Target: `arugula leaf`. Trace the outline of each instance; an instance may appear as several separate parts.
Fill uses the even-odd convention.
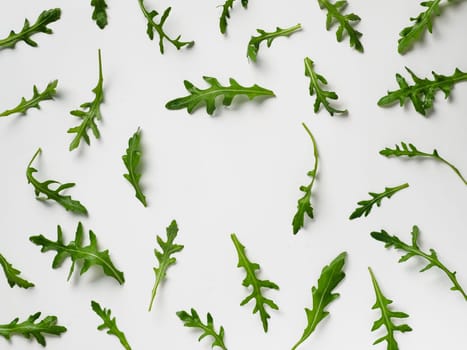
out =
[[[124,284],[124,274],[116,268],[110,258],[109,250],[99,251],[96,236],[92,230],[89,231],[89,238],[90,244],[87,246],[83,246],[83,238],[84,232],[82,223],[79,221],[75,235],[75,239],[66,245],[63,240],[62,228],[58,224],[57,229],[57,241],[51,241],[42,235],[30,237],[30,241],[35,244],[42,247],[40,252],[56,251],[56,255],[53,261],[52,266],[53,269],[60,267],[66,258],[70,258],[72,262],[68,276],[68,280],[70,279],[77,261],[82,261],[82,265],[80,271],[80,276],[88,271],[91,266],[99,266],[103,269],[104,274],[117,280],[119,284]]]
[[[80,108],[85,110],[74,110],[70,112],[70,114],[83,120],[81,122],[78,126],[69,129],[67,132],[76,134],[74,138],[70,144],[69,149],[71,151],[77,148],[83,139],[90,146],[90,141],[88,131],[90,128],[96,138],[100,138],[100,133],[96,124],[96,121],[102,119],[102,115],[100,109],[100,107],[104,100],[103,81],[101,54],[101,49],[98,50],[99,72],[99,76],[97,85],[92,91],[95,95],[94,101],[81,104]]]
[[[60,193],[64,190],[75,186],[75,183],[68,183],[60,184],[60,182],[53,180],[49,180],[42,182],[34,178],[33,174],[39,171],[31,166],[37,156],[43,151],[39,148],[27,166],[26,175],[28,183],[32,184],[37,199],[43,201],[51,199],[58,203],[68,211],[80,214],[87,215],[87,209],[78,201],[71,198],[73,197],[64,195]],[[60,185],[55,189],[49,187],[54,184]]]
[[[150,303],[149,307],[149,311],[151,311],[154,300],[156,296],[157,290],[160,283],[165,279],[168,268],[176,263],[176,258],[171,255],[179,252],[183,250],[184,246],[183,245],[175,244],[174,241],[177,236],[178,230],[177,222],[174,219],[166,229],[167,240],[164,242],[162,238],[159,236],[156,237],[158,243],[161,248],[161,252],[154,248],[154,253],[159,263],[158,267],[153,268],[155,275],[155,283],[152,291]]]
[[[257,32],[261,35],[255,36],[251,36],[247,49],[247,57],[251,59],[254,62],[256,62],[259,49],[261,42],[266,41],[267,47],[270,47],[273,41],[277,38],[282,36],[287,37],[300,30],[302,25],[298,24],[288,28],[284,28],[276,27],[276,31],[272,32],[267,32],[262,29],[257,29]]]
[[[12,289],[14,286],[18,286],[18,287],[27,289],[31,287],[34,287],[34,284],[20,277],[20,273],[22,272],[13,267],[13,265],[7,261],[5,257],[1,254],[0,255],[0,265],[2,268],[4,272],[8,282],[8,283]]]
[[[29,100],[27,100],[23,97],[18,105],[12,109],[7,110],[1,113],[0,117],[4,117],[16,113],[20,113],[25,115],[28,110],[32,108],[40,109],[39,103],[46,100],[52,100],[56,94],[56,88],[58,84],[58,80],[54,80],[48,84],[44,91],[40,92],[35,84],[33,87],[33,97]]]
[[[95,301],[91,301],[91,306],[93,311],[102,319],[103,323],[96,328],[99,330],[103,330],[107,329],[107,334],[116,336],[119,340],[123,347],[127,350],[131,350],[131,347],[128,342],[124,333],[120,331],[116,323],[116,318],[111,316],[111,309],[102,308],[99,303]]]
[[[357,204],[359,205],[349,217],[350,220],[363,216],[367,217],[370,213],[372,208],[375,204],[379,207],[383,198],[390,198],[397,192],[410,186],[406,183],[395,187],[385,187],[384,191],[380,193],[369,192],[369,194],[372,198],[368,200],[359,201]]]
[[[309,57],[305,57],[304,61],[305,65],[305,76],[310,77],[309,92],[310,96],[316,95],[314,106],[314,111],[316,114],[319,110],[322,104],[332,117],[334,113],[341,114],[346,114],[349,112],[346,110],[339,110],[333,107],[327,99],[337,100],[338,96],[335,92],[323,90],[322,85],[327,85],[328,83],[326,79],[323,76],[316,73],[313,67],[314,63]]]
[[[46,345],[46,340],[43,334],[49,334],[58,336],[67,331],[67,328],[56,324],[58,321],[56,316],[47,316],[40,321],[36,322],[39,318],[42,312],[38,312],[30,316],[24,322],[19,322],[19,318],[16,318],[8,324],[0,325],[0,336],[2,336],[8,340],[14,335],[20,335],[28,339],[32,337],[41,345],[45,347]]]
[[[92,14],[92,18],[100,29],[104,29],[108,23],[108,19],[106,10],[108,6],[107,5],[105,0],[91,0],[91,5],[94,9]]]
[[[155,31],[159,36],[159,43],[160,53],[164,55],[164,39],[166,40],[174,46],[179,50],[185,46],[189,48],[193,46],[195,42],[193,41],[186,42],[180,41],[181,35],[179,35],[174,39],[168,36],[164,31],[163,27],[171,11],[171,7],[166,8],[163,13],[158,24],[153,19],[160,14],[156,10],[148,11],[143,2],[145,0],[138,0],[140,8],[147,21],[147,33],[150,39],[153,40]]]
[[[313,169],[306,174],[311,178],[311,183],[307,186],[301,186],[300,189],[304,194],[298,201],[297,206],[297,211],[293,219],[292,223],[293,229],[293,233],[297,234],[300,229],[304,227],[305,213],[310,219],[314,218],[313,208],[311,204],[311,200],[312,190],[317,175],[319,156],[316,142],[314,137],[309,129],[303,122],[302,124],[311,139],[313,145],[314,159],[314,165]]]
[[[345,275],[343,271],[347,254],[346,252],[342,252],[328,265],[325,266],[322,270],[319,278],[317,287],[312,287],[313,307],[312,309],[305,308],[308,323],[299,341],[293,346],[292,350],[297,349],[313,332],[318,324],[330,314],[325,309],[329,304],[341,295],[337,293],[333,293],[334,288],[344,279]]]
[[[136,198],[146,207],[147,207],[146,199],[141,189],[139,182],[141,175],[139,171],[141,157],[142,151],[140,144],[141,138],[141,130],[139,127],[137,130],[129,140],[128,143],[128,147],[126,150],[126,154],[122,156],[122,159],[127,170],[128,170],[128,174],[123,175],[133,187],[135,191]]]
[[[432,153],[423,152],[418,150],[413,144],[409,143],[409,144],[402,142],[401,141],[401,145],[395,145],[395,149],[387,148],[387,147],[379,152],[382,155],[388,157],[394,156],[395,157],[402,157],[406,156],[410,158],[415,157],[426,157],[434,159],[442,162],[447,165],[458,175],[465,185],[467,185],[467,181],[456,167],[445,159],[439,155],[438,151],[435,148]]]
[[[432,109],[436,91],[441,90],[444,94],[446,99],[449,97],[455,84],[467,80],[467,73],[465,73],[456,68],[452,76],[445,76],[432,72],[434,80],[418,78],[409,68],[405,67],[414,81],[414,85],[409,85],[404,77],[399,74],[396,74],[396,79],[400,89],[392,91],[388,91],[387,95],[381,98],[378,102],[378,106],[383,106],[392,105],[398,101],[402,107],[409,99],[414,106],[416,111],[422,115],[426,116],[428,110]]]
[[[341,42],[346,34],[348,35],[350,42],[350,46],[363,53],[364,49],[360,39],[363,35],[352,27],[362,19],[359,16],[353,13],[345,15],[343,13],[349,3],[344,0],[339,0],[332,4],[329,0],[317,0],[321,9],[327,9],[326,26],[326,30],[330,30],[335,23],[338,23],[338,28],[336,32],[336,38],[338,42]]]
[[[204,90],[197,88],[190,82],[186,80],[184,81],[184,85],[190,95],[172,100],[166,104],[166,108],[170,110],[175,110],[187,108],[188,113],[192,113],[199,105],[204,103],[208,114],[212,115],[216,108],[216,98],[219,96],[223,96],[223,106],[230,106],[235,96],[240,95],[246,95],[251,100],[256,97],[263,96],[271,96],[275,97],[275,94],[270,90],[261,87],[256,84],[250,87],[244,87],[231,77],[229,81],[231,86],[222,86],[216,78],[205,76],[202,77],[211,87]]]
[[[245,269],[246,276],[242,283],[245,288],[251,287],[251,294],[246,297],[240,304],[242,306],[246,304],[253,299],[255,299],[255,306],[253,310],[253,314],[259,312],[264,331],[268,332],[268,320],[270,316],[265,308],[266,305],[275,310],[280,309],[273,300],[269,299],[262,294],[262,288],[266,288],[279,290],[279,286],[273,282],[268,280],[260,280],[256,275],[256,271],[260,270],[260,265],[256,263],[251,262],[246,255],[245,248],[238,239],[235,234],[231,234],[231,238],[233,242],[238,255],[238,263],[237,267],[241,267]]]
[[[410,316],[403,312],[393,311],[388,307],[393,301],[386,298],[383,294],[371,268],[367,267],[371,276],[372,282],[376,296],[376,301],[372,308],[373,310],[377,309],[381,309],[381,318],[374,322],[371,331],[377,330],[384,325],[387,331],[386,335],[376,340],[373,345],[377,344],[383,341],[387,341],[387,350],[398,350],[399,348],[394,336],[394,332],[398,331],[402,333],[412,331],[412,328],[406,324],[399,325],[393,324],[392,318],[406,318]]]
[[[227,21],[230,17],[230,10],[233,6],[235,0],[226,0],[224,4],[219,23],[220,30],[222,34],[226,34],[227,25]],[[241,3],[244,9],[247,9],[248,4],[248,0],[241,0]]]
[[[8,48],[14,48],[18,42],[23,41],[27,44],[33,47],[37,47],[38,45],[35,41],[31,39],[31,36],[37,33],[53,34],[53,32],[50,28],[46,27],[50,24],[60,19],[61,15],[61,8],[55,8],[53,9],[45,10],[40,14],[35,23],[31,25],[28,19],[25,19],[23,27],[19,33],[16,33],[12,30],[9,35],[9,36],[3,39],[0,39],[0,50]]]
[[[185,311],[180,311],[176,312],[176,314],[184,324],[185,327],[197,328],[201,330],[202,332],[201,336],[197,339],[200,341],[205,337],[209,336],[213,337],[212,348],[216,346],[224,350],[228,350],[224,343],[224,328],[221,326],[218,334],[215,328],[213,319],[210,313],[207,314],[207,323],[205,324],[202,322],[196,310],[192,308],[190,314]]]
[[[427,271],[433,267],[437,267],[444,272],[453,284],[451,290],[460,292],[467,302],[467,295],[457,280],[455,271],[451,272],[438,258],[436,251],[434,249],[430,249],[428,253],[421,250],[418,244],[418,240],[420,233],[419,228],[415,225],[414,225],[411,232],[412,240],[411,245],[402,241],[396,236],[389,235],[384,229],[379,232],[371,232],[371,236],[375,239],[384,243],[386,248],[394,247],[396,249],[403,250],[406,254],[399,259],[399,262],[404,262],[413,257],[417,256],[427,261],[428,263],[420,272]]]

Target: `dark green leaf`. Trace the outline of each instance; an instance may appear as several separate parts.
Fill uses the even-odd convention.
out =
[[[26,288],[34,287],[34,284],[20,277],[21,271],[20,271],[15,268],[14,268],[12,264],[8,262],[4,256],[0,254],[0,265],[2,268],[4,272],[10,287],[19,286],[17,287],[28,289]]]
[[[128,147],[126,150],[126,154],[122,156],[123,161],[128,173],[123,175],[133,187],[135,190],[136,197],[146,208],[147,204],[146,199],[141,189],[139,181],[141,177],[140,168],[140,164],[142,152],[140,143],[141,141],[141,130],[139,127],[137,130],[129,140],[128,143]]]
[[[226,33],[227,27],[228,22],[227,21],[230,17],[230,8],[231,10],[235,1],[236,0],[226,0],[223,6],[222,7],[222,11],[221,16],[219,21],[219,25],[221,33],[224,34]],[[241,2],[242,6],[246,9],[248,5],[248,0],[241,0]]]
[[[92,14],[92,18],[100,29],[104,29],[108,22],[107,14],[106,9],[107,9],[107,5],[105,0],[91,0],[91,5],[94,9]]]
[[[102,319],[103,323],[96,328],[99,330],[107,330],[107,334],[116,336],[119,340],[123,347],[127,350],[132,350],[126,338],[124,333],[120,331],[116,323],[116,318],[111,316],[111,309],[102,308],[96,301],[91,301],[91,306],[93,311]]]

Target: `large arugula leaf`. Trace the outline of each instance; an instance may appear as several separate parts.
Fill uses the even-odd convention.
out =
[[[117,325],[115,316],[112,318],[111,311],[110,309],[102,308],[100,304],[95,301],[91,301],[91,307],[94,312],[102,319],[103,323],[96,328],[99,330],[107,330],[107,334],[116,336],[119,340],[122,346],[127,350],[131,350],[131,347],[128,342],[124,333],[120,331]]]
[[[230,106],[235,96],[241,95],[245,95],[251,100],[256,97],[263,96],[275,96],[273,91],[266,89],[255,84],[254,86],[248,87],[241,86],[237,81],[232,78],[229,79],[230,85],[223,87],[216,78],[205,76],[202,78],[211,86],[204,90],[197,88],[190,82],[186,80],[184,81],[184,85],[190,95],[172,100],[166,104],[166,108],[170,110],[186,109],[190,114],[202,104],[206,105],[207,114],[212,115],[216,108],[216,98],[223,95],[223,106]]]
[[[9,36],[3,39],[0,39],[0,50],[8,48],[14,48],[18,42],[23,41],[27,44],[33,47],[37,47],[39,45],[30,37],[37,33],[53,34],[53,32],[50,28],[46,27],[50,24],[60,19],[61,15],[61,8],[55,8],[53,9],[45,10],[40,14],[35,23],[31,25],[28,19],[25,19],[23,27],[20,32],[16,33],[12,30],[9,35]]]
[[[272,43],[276,38],[281,37],[288,37],[297,31],[301,30],[301,24],[296,25],[291,27],[285,28],[276,27],[276,31],[272,32],[267,32],[262,29],[257,29],[259,36],[251,36],[247,49],[247,57],[251,59],[254,62],[256,62],[258,53],[260,46],[261,42],[266,41],[267,47],[270,47]]]
[[[19,322],[19,318],[16,318],[8,324],[4,324],[0,325],[0,336],[4,337],[8,340],[14,335],[20,335],[28,339],[32,337],[41,345],[45,347],[46,345],[46,340],[44,335],[49,334],[58,336],[67,331],[66,327],[58,325],[58,320],[56,316],[48,316],[37,322],[42,312],[38,312],[30,316],[23,322]]]
[[[428,253],[421,250],[418,244],[418,240],[420,233],[418,226],[414,225],[411,232],[412,240],[411,245],[402,241],[395,235],[391,236],[384,229],[379,232],[371,232],[371,236],[375,239],[384,243],[386,248],[394,247],[396,249],[404,251],[405,253],[399,260],[399,262],[404,262],[413,257],[417,256],[427,261],[428,263],[420,272],[427,271],[433,267],[437,267],[444,272],[453,284],[451,290],[460,292],[467,302],[467,295],[466,293],[457,280],[455,271],[451,271],[438,259],[437,253],[434,249],[430,249]]]
[[[2,268],[4,272],[8,282],[11,288],[15,286],[19,286],[18,287],[27,289],[31,287],[34,287],[34,284],[20,277],[21,271],[13,267],[13,265],[7,261],[5,257],[1,254],[0,255],[0,265]]]
[[[12,109],[6,110],[0,114],[0,117],[8,116],[12,114],[19,113],[25,115],[28,110],[32,108],[40,109],[39,103],[46,100],[52,100],[56,94],[56,88],[58,84],[58,80],[54,80],[48,84],[44,91],[40,92],[35,84],[33,87],[33,95],[31,99],[27,100],[23,97],[18,105]]]
[[[410,316],[403,312],[393,311],[388,307],[393,301],[386,298],[382,292],[374,274],[370,267],[367,269],[369,270],[376,297],[376,301],[372,308],[373,309],[381,309],[381,317],[373,323],[371,331],[375,331],[383,326],[386,328],[387,334],[377,339],[373,344],[374,345],[384,341],[387,341],[387,350],[399,350],[398,344],[394,336],[394,332],[407,332],[412,331],[412,328],[406,324],[396,325],[391,318],[406,318]]]
[[[352,213],[349,218],[350,220],[358,218],[362,216],[368,216],[370,213],[374,205],[380,206],[382,199],[386,198],[390,198],[397,192],[410,186],[406,183],[401,185],[393,187],[385,187],[385,189],[382,193],[369,192],[369,194],[372,198],[368,200],[358,201],[358,206]]]
[[[227,21],[230,17],[230,8],[231,10],[235,1],[236,0],[226,0],[222,7],[222,11],[219,22],[219,27],[222,34],[226,34],[227,26],[228,22]],[[241,3],[244,9],[247,9],[248,4],[248,0],[241,0]]]
[[[378,102],[378,106],[386,106],[391,105],[397,102],[402,106],[406,104],[406,102],[411,101],[417,112],[425,116],[426,116],[428,111],[432,109],[436,92],[440,90],[444,93],[446,99],[449,97],[455,84],[463,81],[467,81],[467,73],[463,72],[456,68],[452,76],[445,76],[432,72],[434,79],[420,78],[412,72],[409,68],[405,67],[408,72],[414,81],[414,85],[409,85],[404,77],[399,74],[396,74],[396,80],[400,88],[400,89],[392,91],[388,91],[387,95],[381,98]]]
[[[211,347],[213,348],[217,346],[218,347],[224,350],[228,350],[224,343],[224,328],[221,326],[218,333],[215,329],[213,318],[210,313],[207,313],[207,322],[205,325],[200,318],[196,310],[192,308],[190,313],[182,310],[177,312],[176,314],[183,323],[185,327],[196,328],[202,331],[202,333],[198,340],[199,341],[208,336],[211,336],[213,339]]]
[[[100,48],[98,51],[99,73],[98,83],[92,91],[95,95],[94,101],[81,104],[80,109],[71,111],[70,114],[82,120],[78,126],[71,128],[66,132],[76,134],[74,138],[70,144],[69,149],[71,151],[77,148],[80,144],[81,140],[84,140],[90,146],[90,139],[88,133],[89,128],[97,139],[100,138],[100,133],[97,126],[96,121],[101,120],[102,118],[100,107],[104,100],[103,81],[101,54]]]
[[[106,9],[107,11],[107,7],[106,0],[91,0],[91,5],[94,9],[92,14],[92,18],[100,29],[104,29],[108,23],[108,19]]]
[[[88,210],[78,201],[73,199],[68,195],[64,195],[59,192],[65,191],[64,190],[75,186],[75,183],[68,183],[60,184],[60,182],[53,180],[48,180],[41,182],[32,175],[37,172],[37,169],[33,168],[32,164],[36,158],[41,152],[41,148],[39,148],[34,155],[27,167],[26,174],[27,180],[34,188],[36,199],[43,201],[48,200],[53,200],[69,211],[76,213],[86,215]],[[54,189],[49,186],[56,184],[60,185],[55,189]]]
[[[313,308],[311,309],[305,308],[307,319],[307,325],[302,336],[296,344],[291,348],[294,350],[298,348],[313,332],[318,324],[330,314],[326,309],[326,307],[341,295],[337,293],[333,293],[333,291],[344,278],[345,274],[343,270],[347,253],[342,251],[328,266],[327,264],[322,270],[319,278],[317,287],[312,287]]]
[[[128,172],[128,173],[123,175],[133,187],[135,191],[135,196],[146,208],[147,204],[146,198],[143,193],[139,182],[141,177],[140,168],[140,164],[142,152],[141,145],[141,130],[139,127],[137,130],[129,140],[128,143],[128,147],[126,150],[126,154],[121,157]]]
[[[314,162],[313,170],[310,171],[306,174],[311,178],[311,182],[306,186],[300,186],[300,191],[305,194],[298,200],[297,207],[297,211],[294,216],[292,223],[293,229],[293,233],[297,234],[300,229],[304,227],[305,214],[311,219],[315,218],[314,217],[313,208],[311,204],[311,200],[312,190],[314,184],[317,176],[319,157],[317,146],[314,136],[306,125],[307,124],[302,123],[313,144]]]
[[[30,241],[35,244],[42,247],[40,252],[56,251],[56,255],[53,261],[52,266],[53,269],[60,267],[67,258],[71,258],[72,262],[68,276],[68,280],[70,279],[77,261],[83,262],[79,274],[81,275],[88,271],[91,266],[99,266],[103,269],[104,274],[117,280],[119,284],[123,284],[125,280],[123,272],[119,271],[112,262],[108,250],[99,251],[96,236],[92,230],[89,231],[89,245],[83,247],[83,241],[84,231],[82,223],[79,221],[75,235],[75,239],[66,245],[63,239],[62,229],[59,224],[57,230],[57,241],[50,240],[42,235],[34,236],[30,236]]]
[[[272,300],[264,296],[262,290],[264,288],[279,290],[279,286],[270,280],[262,280],[257,277],[257,273],[260,269],[260,265],[256,263],[251,262],[248,258],[245,251],[245,246],[240,242],[235,234],[231,234],[231,238],[233,242],[238,255],[238,262],[237,267],[245,269],[246,276],[242,283],[245,288],[251,287],[251,294],[246,297],[240,304],[242,306],[254,299],[255,303],[253,313],[259,312],[264,331],[268,332],[268,320],[270,317],[265,307],[265,305],[275,310],[279,309],[276,303]]]
[[[179,252],[183,250],[184,246],[183,245],[175,244],[174,241],[178,233],[178,228],[177,223],[174,219],[166,229],[167,238],[165,242],[160,236],[155,237],[161,249],[161,252],[154,248],[154,253],[159,263],[158,267],[153,268],[155,275],[155,281],[153,289],[151,294],[151,298],[149,307],[149,311],[151,311],[154,300],[155,299],[158,287],[163,280],[165,279],[168,268],[176,263],[176,258],[171,255]]]
[[[149,39],[153,41],[155,32],[157,32],[159,39],[159,45],[160,53],[164,55],[164,40],[166,40],[171,44],[178,50],[186,46],[188,48],[193,46],[195,42],[193,41],[186,42],[180,40],[181,36],[180,34],[174,39],[168,36],[165,32],[163,27],[171,11],[171,7],[166,8],[160,18],[159,23],[155,22],[154,18],[160,14],[154,10],[150,11],[146,8],[144,4],[144,0],[138,0],[139,5],[141,10],[147,21],[147,32]]]

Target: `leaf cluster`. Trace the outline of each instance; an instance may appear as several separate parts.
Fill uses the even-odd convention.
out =
[[[135,191],[135,196],[146,208],[147,204],[146,198],[142,191],[140,184],[141,173],[140,172],[140,166],[142,151],[140,143],[141,143],[141,130],[139,127],[137,130],[129,140],[128,143],[128,147],[126,150],[126,154],[121,157],[128,172],[128,173],[123,175],[133,187]]]
[[[227,29],[228,21],[230,17],[230,11],[233,7],[235,0],[226,0],[222,7],[222,11],[221,16],[219,22],[219,27],[222,34],[225,34]],[[248,0],[241,0],[241,3],[244,9],[247,9],[248,5]]]
[[[91,5],[94,9],[92,14],[92,18],[100,29],[104,29],[108,23],[107,8],[106,0],[91,0]]]
[[[1,254],[0,255],[0,265],[2,268],[4,272],[10,287],[18,286],[18,287],[27,289],[31,287],[34,287],[34,284],[20,277],[21,271],[13,267],[13,265],[7,261],[5,257]]]
[[[93,311],[102,319],[103,323],[96,328],[99,330],[107,330],[107,334],[116,336],[119,340],[123,347],[127,350],[131,350],[131,347],[128,342],[124,333],[120,331],[117,325],[115,316],[112,318],[111,311],[110,309],[102,308],[100,304],[95,301],[91,301],[91,306]]]

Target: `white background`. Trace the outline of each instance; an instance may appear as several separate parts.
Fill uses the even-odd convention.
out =
[[[252,0],[246,11],[236,2],[225,37],[218,30],[221,1],[146,1],[147,8],[174,6],[165,28],[169,34],[196,41],[194,48],[178,51],[167,43],[165,56],[146,35],[146,23],[136,1],[109,1],[109,24],[102,32],[91,19],[90,1],[1,1],[0,36],[21,28],[24,18],[34,20],[44,8],[62,7],[62,19],[51,25],[54,35],[37,34],[38,49],[20,43],[15,50],[0,51],[1,110],[14,107],[22,96],[31,97],[33,83],[42,89],[50,80],[59,79],[59,96],[25,115],[0,119],[1,252],[37,287],[30,289],[9,288],[5,280],[0,283],[0,324],[40,311],[45,315],[56,315],[69,330],[59,338],[47,337],[48,349],[120,349],[117,339],[95,330],[100,321],[89,306],[92,299],[111,309],[133,349],[211,349],[209,339],[197,344],[198,331],[184,328],[174,312],[195,307],[203,317],[211,311],[217,327],[224,325],[228,349],[290,349],[306,327],[305,307],[311,307],[311,291],[323,266],[344,250],[348,252],[345,281],[335,290],[342,296],[329,306],[330,315],[301,348],[306,349],[385,349],[385,345],[371,345],[383,332],[369,332],[380,312],[370,310],[375,298],[367,268],[371,265],[387,298],[394,299],[393,309],[409,313],[413,332],[396,335],[401,349],[461,349],[467,342],[467,307],[460,294],[449,290],[451,283],[439,270],[417,273],[424,264],[417,260],[398,265],[399,252],[387,250],[368,233],[383,228],[409,242],[411,226],[419,224],[423,249],[435,248],[444,264],[458,272],[459,282],[467,289],[466,187],[447,166],[433,161],[386,159],[377,152],[402,141],[412,142],[426,152],[435,148],[466,174],[467,83],[456,85],[448,102],[438,93],[433,113],[426,119],[409,107],[380,109],[375,102],[389,90],[396,89],[395,75],[407,66],[423,77],[434,71],[448,75],[457,67],[467,71],[467,51],[465,47],[467,4],[449,7],[435,22],[434,31],[405,56],[397,54],[398,34],[421,9],[418,1],[351,1],[348,10],[363,18],[357,29],[363,33],[364,55],[350,48],[347,40],[337,44],[334,31],[325,31],[325,14],[314,0],[278,1]],[[67,282],[68,260],[61,269],[51,270],[53,253],[42,254],[28,239],[33,234],[56,238],[56,225],[61,225],[67,242],[73,238],[78,220],[97,234],[101,249],[109,249],[114,263],[125,273],[126,283],[122,286],[94,269]],[[218,77],[225,84],[231,76],[246,86],[255,83],[273,90],[278,97],[258,103],[235,103],[229,108],[219,108],[211,118],[202,107],[191,116],[185,110],[167,111],[164,106],[168,100],[185,95],[184,78],[204,88],[203,75]],[[252,260],[261,264],[261,277],[279,283],[280,291],[265,292],[280,306],[280,312],[271,311],[268,334],[264,334],[258,315],[252,315],[253,304],[238,306],[248,291],[240,285],[245,273],[236,268],[237,256],[229,236],[235,232]],[[100,124],[101,138],[70,153],[67,148],[73,136],[65,132],[79,122],[68,113],[93,97],[91,90],[97,83],[97,49],[102,48],[105,96]],[[56,204],[37,202],[24,174],[27,164],[39,145],[44,151],[35,163],[38,178],[78,183],[67,192],[88,207],[89,217],[75,216]],[[152,313],[146,312],[154,279],[156,234],[165,237],[165,227],[175,218],[180,228],[177,242],[186,246],[159,291]],[[312,146],[300,122],[306,122],[317,139],[320,155],[319,177],[312,192],[315,219],[294,237],[291,225],[301,185],[309,183],[306,174],[313,166]],[[350,109],[348,117],[330,117],[325,110],[315,115],[302,63],[306,55],[315,61],[315,69],[329,80],[329,88],[339,94],[338,106]],[[141,181],[150,206],[144,209],[122,175],[125,171],[121,158],[129,138],[139,126],[142,130],[144,172]],[[246,44],[257,27],[268,31],[301,23],[304,29],[289,38],[276,39],[269,50],[262,44],[257,65],[246,60]],[[411,184],[365,218],[349,221],[348,216],[369,191],[379,191],[406,182]],[[0,339],[1,349],[41,349],[37,344],[16,337],[10,342]]]

